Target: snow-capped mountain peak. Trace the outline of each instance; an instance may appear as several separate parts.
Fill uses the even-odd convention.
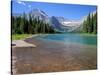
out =
[[[39,15],[48,16],[46,13],[37,8],[38,9],[34,9],[30,12],[35,15]]]

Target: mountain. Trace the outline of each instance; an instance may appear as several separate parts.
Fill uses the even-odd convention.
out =
[[[28,14],[31,14],[32,17],[37,18],[40,20],[42,20],[47,23],[48,23],[55,29],[61,31],[62,30],[61,25],[62,24],[58,21],[61,21],[60,17],[59,19],[57,19],[59,18],[54,16],[50,17],[43,11],[39,9],[34,9]],[[64,19],[63,17],[62,20]]]
[[[64,26],[64,28],[67,28],[67,32],[72,32],[81,26],[81,25],[80,21],[75,21],[67,20],[62,22],[62,26]]]
[[[63,31],[62,26],[61,28],[62,25],[59,21],[55,16],[52,16],[50,19],[50,21],[53,27],[57,30]]]
[[[66,20],[64,17],[56,17],[56,18],[60,23]]]
[[[66,19],[63,17],[55,17],[57,21],[58,19],[59,23],[60,24],[55,23],[57,24],[53,24],[57,26],[55,27],[59,26],[63,32],[72,32],[78,29],[78,31],[80,27],[81,29],[81,21],[72,20]]]
[[[49,16],[43,11],[39,9],[33,9],[33,10],[27,13],[24,13],[27,15],[27,19],[30,14],[33,18],[36,18],[43,21],[47,23],[49,23],[49,25],[53,27],[55,30],[63,32],[71,32],[75,30],[80,27],[81,23],[80,21],[73,21],[68,19],[64,19],[66,18],[59,16],[61,17],[53,16],[49,17],[51,16]],[[19,14],[15,13],[14,15],[14,13],[11,15],[15,16],[19,16],[23,14]]]
[[[54,28],[58,29],[64,32],[71,32],[75,30],[80,27],[81,24],[80,21],[77,21],[66,19],[63,17],[58,17],[52,16],[51,19],[51,23],[52,23]]]
[[[47,14],[43,11],[42,11],[39,9],[34,9],[30,12],[28,13],[31,14],[32,17],[34,18],[38,18],[39,20],[43,20],[44,22],[48,22],[49,18]]]

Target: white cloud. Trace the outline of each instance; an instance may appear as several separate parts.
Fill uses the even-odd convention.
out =
[[[25,6],[26,6],[25,2],[24,2],[20,0],[15,1],[19,4],[21,4]],[[29,8],[31,8],[31,5],[28,5]]]
[[[25,6],[26,4],[23,2],[19,0],[16,1],[18,2],[16,3],[21,4]]]

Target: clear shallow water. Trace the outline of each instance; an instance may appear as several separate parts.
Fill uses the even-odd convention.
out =
[[[97,51],[96,42],[96,38],[98,37],[94,36],[75,34],[43,34],[45,35],[34,36],[36,37],[26,39],[25,41],[31,43],[35,44],[37,46],[36,48],[28,47],[24,47],[12,48],[13,56],[17,58],[15,59],[14,57],[13,62],[16,61],[18,61],[13,65],[17,68],[14,69],[17,69],[17,73],[22,74],[28,73],[47,72],[52,72],[67,71],[71,71],[88,70],[97,69]]]
[[[70,33],[72,34],[69,33],[67,34],[46,34],[45,36],[45,34],[35,37],[38,39],[40,39],[46,41],[54,41],[68,43],[74,43],[88,45],[92,45],[96,46],[97,44],[97,36],[93,35],[95,36],[87,35],[74,34]]]

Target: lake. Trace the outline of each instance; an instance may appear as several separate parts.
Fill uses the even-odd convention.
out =
[[[81,44],[85,45],[89,45],[96,46],[97,44],[97,36],[96,35],[92,35],[88,34],[90,35],[86,35],[82,34],[84,35],[80,34],[78,34],[74,33],[76,34],[72,33],[68,33],[66,34],[46,34],[48,35],[44,34],[36,37],[38,39],[40,39],[46,41],[50,41],[48,42],[53,41],[57,42],[70,43]]]
[[[93,35],[94,36],[90,35],[74,34],[70,33],[72,34],[66,33],[68,34],[43,34],[30,38],[25,39],[26,42],[33,44],[34,44],[38,47],[33,48],[31,47],[22,47],[12,48],[12,51],[13,57],[17,57],[13,59],[13,63],[16,59],[16,64],[15,62],[14,66],[16,70],[16,73],[21,74],[37,73],[44,72],[54,72],[67,71],[71,71],[88,70],[92,70],[97,69],[97,36]]]

